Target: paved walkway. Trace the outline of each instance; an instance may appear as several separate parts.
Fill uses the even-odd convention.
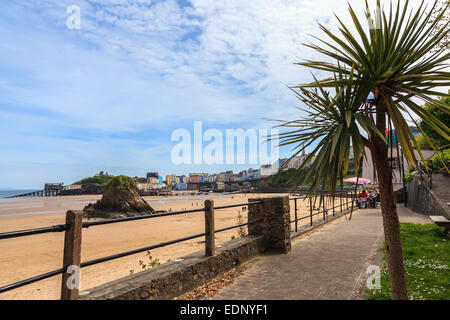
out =
[[[354,213],[351,222],[344,217],[335,220],[311,233],[293,241],[292,250],[289,254],[266,255],[255,258],[247,264],[248,269],[230,285],[221,289],[212,299],[257,299],[358,299],[361,291],[365,283],[367,267],[372,264],[377,264],[379,260],[379,249],[383,243],[383,229],[380,209],[362,209]],[[429,218],[412,212],[399,203],[399,214],[401,222],[430,223]]]

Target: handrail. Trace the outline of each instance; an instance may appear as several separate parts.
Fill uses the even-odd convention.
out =
[[[421,175],[422,173],[424,174],[428,177],[429,181],[429,188],[431,191],[432,187],[432,173],[433,173],[431,168],[428,169],[430,170],[425,171],[423,170],[421,164],[422,166],[423,161],[419,161],[418,166],[418,171]],[[429,159],[427,162],[430,161]],[[427,166],[429,167],[428,164]]]
[[[95,226],[123,222],[139,220],[154,218],[168,216],[198,212],[205,212],[204,206],[203,208],[171,212],[151,214],[147,215],[104,220],[99,221],[85,222],[81,223],[83,228],[88,228],[92,226]],[[3,233],[0,233],[0,240],[3,239],[13,238],[32,235],[39,234],[54,232],[61,232],[66,231],[68,227],[65,223],[64,225],[56,225],[48,227],[31,229],[22,230]],[[245,203],[219,207],[215,209],[222,209],[242,206],[259,203],[260,201]]]
[[[1,287],[0,288],[0,293],[6,292],[26,285],[39,281],[55,276],[61,274],[65,272],[67,268],[62,268],[55,270],[30,278],[11,284]]]
[[[205,232],[165,242],[108,256],[80,263],[80,268],[86,267],[146,251],[197,238],[208,235],[209,234]],[[205,207],[198,209],[186,210],[173,212],[148,215],[143,216],[119,218],[120,219],[110,219],[101,221],[87,222],[82,223],[83,228],[107,224],[145,219],[168,216],[205,211]],[[48,227],[9,232],[0,234],[0,240],[52,232],[61,232],[69,229],[69,225],[66,224],[62,225],[56,225]],[[12,290],[29,284],[55,276],[66,272],[68,268],[61,268],[4,286],[0,287],[0,293]],[[262,220],[240,224],[216,230],[213,232],[221,232],[232,229],[261,222]],[[223,209],[260,203],[263,201],[254,201],[245,203],[219,207],[215,207],[215,209]]]
[[[39,234],[57,232],[62,232],[68,229],[68,226],[64,224],[65,225],[56,225],[48,227],[31,229],[15,231],[3,233],[0,233],[0,240],[3,239],[7,239],[20,237]]]
[[[98,221],[88,222],[83,222],[82,227],[84,228],[88,228],[92,226],[94,226],[124,222],[140,220],[152,218],[156,218],[161,217],[170,216],[189,213],[200,212],[205,211],[205,208],[203,207],[204,208],[179,211],[162,213],[158,213],[139,216],[119,218],[117,219],[111,219]]]
[[[203,233],[166,242],[161,243],[154,245],[141,248],[124,252],[117,254],[84,262],[80,264],[80,268],[81,268],[108,261],[123,257],[142,252],[165,246],[176,243],[189,240],[200,237],[206,235]],[[65,272],[67,268],[59,268],[61,269],[54,270],[47,273],[14,283],[0,288],[0,293],[4,292],[24,286],[56,275],[61,274]]]
[[[325,210],[321,211],[308,215],[295,219],[290,221],[290,223],[295,223],[293,222],[299,221],[304,219],[309,218],[312,216],[318,215],[321,214],[328,213],[329,210],[332,210],[338,208],[342,208],[342,206],[338,205],[340,206],[336,206],[328,208]],[[353,201],[348,201],[345,203],[343,203],[343,205],[347,204],[352,202]],[[342,210],[341,211],[342,213]]]
[[[196,212],[200,212],[205,210],[205,207],[200,209],[196,209],[180,211],[175,212],[144,215],[142,216],[128,217],[89,222],[83,222],[82,225],[83,228],[88,228],[94,226],[116,223],[122,222],[139,220],[167,216],[189,213]],[[65,223],[64,225],[56,225],[48,227],[31,229],[1,233],[0,234],[0,240],[3,239],[13,238],[45,233],[58,232],[66,231],[68,227]]]
[[[101,258],[96,259],[81,263],[80,266],[81,268],[112,260],[120,258],[138,253],[158,248],[185,241],[201,237],[207,235],[207,233],[201,233],[194,235],[185,237],[174,240],[169,241],[160,243],[155,245],[148,246],[141,248],[124,252],[117,254]]]
[[[354,201],[353,197],[350,197],[351,201],[342,202],[342,198],[345,197],[347,200],[350,193],[342,191],[337,191],[335,194],[336,198],[340,198],[340,204],[327,209],[326,210],[324,206],[324,210],[313,214],[312,199],[313,197],[309,196],[288,198],[294,201],[294,216],[295,216],[294,220],[291,220],[290,223],[295,223],[295,232],[298,232],[298,221],[305,219],[310,218],[310,225],[313,226],[313,217],[320,214],[324,214],[324,221],[329,210],[333,210],[333,217],[335,214],[335,209],[340,207],[340,211],[342,212],[342,206],[347,205],[347,211],[348,209],[348,204]],[[298,208],[297,207],[297,200],[304,200],[309,198],[310,202],[310,214],[299,218],[297,215]],[[325,198],[321,201],[325,206]],[[330,196],[330,194],[324,194],[324,197]]]
[[[215,207],[215,209],[223,209],[236,207],[248,205],[261,203],[263,201],[255,201],[246,203],[242,204],[239,204],[224,206]]]
[[[119,253],[112,255],[83,262],[78,264],[79,268],[82,268],[109,261],[128,256],[138,253],[186,241],[205,236],[211,235],[211,233],[218,233],[233,229],[251,225],[262,222],[263,218],[259,220],[235,225],[215,230],[213,227],[205,232],[152,245]],[[205,201],[205,207],[197,209],[179,211],[162,213],[140,216],[89,222],[83,222],[78,225],[82,228],[88,228],[94,226],[153,218],[198,212],[209,212]],[[0,240],[53,232],[59,232],[66,231],[66,238],[70,228],[68,223],[61,225],[56,225],[48,227],[8,232],[0,234]],[[63,267],[55,270],[7,285],[0,288],[0,293],[12,290],[20,287],[67,272],[67,267]],[[209,209],[213,211],[218,210],[261,203],[264,201],[260,200],[245,203],[214,207]],[[298,218],[291,222],[295,222],[297,231],[297,221],[311,217],[312,224],[312,217],[321,214],[326,214],[329,210],[333,210],[340,206],[336,206],[313,214],[311,205],[310,208],[310,215]],[[306,197],[296,197],[288,200],[294,200],[296,205],[298,199],[306,199]],[[213,243],[215,241],[206,239],[206,245]],[[341,201],[340,205],[342,213],[342,206],[349,203],[349,200],[345,204]],[[297,210],[297,206],[294,208]]]
[[[226,227],[221,229],[215,230],[215,233],[218,233],[229,230],[241,227],[255,224],[263,221],[263,219],[259,219],[259,220],[251,222],[244,223],[236,225],[230,227]]]

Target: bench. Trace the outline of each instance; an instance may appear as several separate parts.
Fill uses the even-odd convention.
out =
[[[437,225],[445,228],[444,232],[448,234],[450,230],[450,220],[443,216],[430,216],[430,219]]]

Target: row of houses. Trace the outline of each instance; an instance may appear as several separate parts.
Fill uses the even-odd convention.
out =
[[[260,166],[257,170],[252,168],[235,173],[231,170],[215,174],[205,173],[191,173],[187,176],[183,175],[170,174],[165,176],[165,179],[156,172],[148,172],[146,178],[146,182],[137,183],[138,188],[144,191],[148,191],[156,189],[170,188],[174,190],[186,190],[208,188],[212,190],[226,190],[225,184],[241,183],[247,181],[257,180],[261,178],[270,176],[275,174],[281,170],[297,169],[304,163],[308,156],[304,151],[300,156],[296,156],[289,159],[279,159],[273,163]]]
[[[225,184],[230,185],[247,181],[256,180],[273,175],[282,170],[297,169],[306,162],[309,155],[304,152],[301,155],[290,158],[279,159],[271,164],[262,165],[259,169],[247,169],[235,174],[232,170],[216,174],[200,173],[191,173],[187,176],[167,175],[164,183],[160,176],[158,182],[163,184],[176,190],[191,189],[202,189],[203,187],[216,190],[222,190],[226,189]],[[391,132],[385,132],[389,143],[389,161],[393,170],[393,184],[399,184],[403,183],[404,175],[409,169],[409,164],[404,155],[399,144],[394,130]],[[370,151],[366,147],[366,157],[363,161],[361,176],[372,181],[377,181],[376,173],[373,164]],[[423,157],[427,160],[434,156],[435,152],[431,150],[422,150]],[[418,134],[419,130],[414,127],[410,127],[414,135]],[[315,159],[313,157],[306,166],[310,166]],[[416,159],[420,159],[419,153],[415,150]],[[350,151],[350,160],[353,160],[352,148]]]
[[[290,158],[285,158],[279,159],[273,163],[261,166],[259,170],[260,177],[265,177],[273,175],[277,173],[281,170],[297,169],[307,161],[309,156],[304,150],[301,155]],[[314,160],[312,158],[306,166],[310,166]]]
[[[173,174],[167,175],[165,181],[166,185],[171,187],[176,190],[196,189],[203,185],[215,184],[215,189],[222,189],[223,184],[228,183],[240,183],[246,181],[257,180],[263,177],[267,177],[275,174],[281,170],[296,169],[300,167],[307,158],[309,156],[304,152],[299,156],[297,156],[290,159],[285,158],[283,159],[279,159],[271,164],[263,165],[258,169],[249,168],[249,169],[240,171],[239,173],[235,173],[232,171],[227,171],[216,174],[202,173],[191,173],[187,176],[184,175],[180,176]]]

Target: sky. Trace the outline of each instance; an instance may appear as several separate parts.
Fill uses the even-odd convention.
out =
[[[312,81],[311,71],[299,66],[293,62],[316,57],[316,53],[301,45],[312,40],[311,35],[322,36],[318,22],[335,31],[337,24],[333,12],[345,21],[350,21],[346,0],[230,0],[224,1],[202,0],[19,0],[0,2],[0,156],[0,189],[41,188],[45,182],[62,182],[69,184],[103,170],[109,173],[143,177],[149,171],[157,171],[161,174],[186,174],[190,172],[218,172],[226,170],[238,171],[253,166],[248,164],[224,165],[175,165],[171,159],[171,151],[176,144],[171,138],[173,131],[180,128],[193,132],[194,121],[202,121],[204,129],[254,129],[269,128],[276,124],[266,119],[292,120],[301,116],[300,106],[287,86]],[[69,28],[67,22],[73,12],[67,10],[71,5],[80,8],[80,29]],[[349,0],[350,4],[362,15],[363,0]],[[282,149],[280,156],[289,156],[290,149]]]

